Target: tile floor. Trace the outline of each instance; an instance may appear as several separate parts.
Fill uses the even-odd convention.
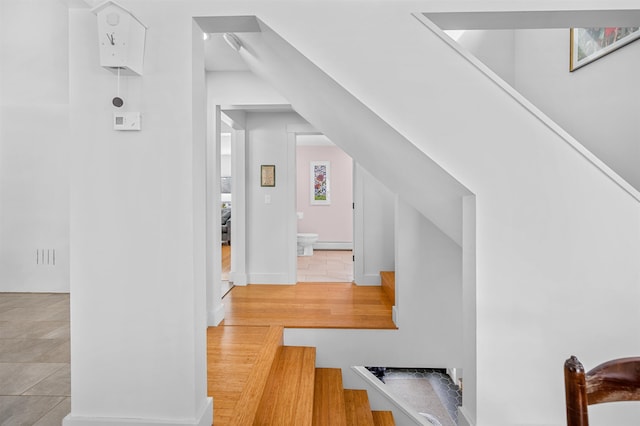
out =
[[[297,280],[300,282],[353,282],[353,254],[351,250],[314,250],[313,256],[297,256]],[[228,280],[228,276],[230,268],[229,262],[231,246],[227,245],[222,245],[222,294],[225,295],[232,287]]]
[[[386,368],[383,380],[397,395],[401,397],[418,412],[425,412],[433,414],[440,419],[442,425],[457,425],[457,407],[462,405],[462,393],[459,386],[455,385],[444,369],[404,368]],[[439,412],[440,403],[450,418],[445,418],[446,414]],[[438,397],[437,401],[433,400],[434,396]]]
[[[69,294],[0,293],[0,424],[4,426],[31,425],[40,426],[61,425],[63,419],[70,411],[70,363]]]
[[[351,250],[314,250],[313,256],[297,256],[298,268],[298,277],[297,278],[299,282],[353,282],[353,262],[352,258],[353,254]]]

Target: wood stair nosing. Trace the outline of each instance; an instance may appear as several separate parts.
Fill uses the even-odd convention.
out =
[[[384,292],[393,307],[395,304],[395,271],[380,271],[381,280],[381,284]]]
[[[395,423],[392,411],[372,411],[375,426],[395,426]]]
[[[261,350],[254,364],[250,378],[247,382],[233,410],[229,424],[236,426],[245,426],[252,425],[259,407],[269,376],[270,371],[278,352],[283,345],[283,327],[279,326],[271,326],[268,331]]]
[[[347,419],[348,424],[352,426],[375,426],[372,412],[370,406],[367,392],[364,390],[357,390],[348,389],[344,390]]]
[[[312,426],[314,391],[315,367],[315,347],[281,346],[270,370],[268,379],[253,424],[262,425],[293,425]]]
[[[313,419],[313,426],[347,426],[347,421],[341,368],[316,368],[315,373]]]

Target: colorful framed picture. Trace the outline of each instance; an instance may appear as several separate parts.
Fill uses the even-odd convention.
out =
[[[317,161],[315,162],[311,162],[311,199],[310,201],[312,205],[330,205],[330,161]]]
[[[276,185],[275,165],[261,165],[261,187],[275,187]]]
[[[612,52],[619,48],[640,38],[640,27],[610,27],[606,28],[570,28],[570,70],[571,72]]]

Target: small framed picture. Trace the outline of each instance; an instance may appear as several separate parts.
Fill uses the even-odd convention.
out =
[[[311,176],[310,180],[311,188],[311,196],[310,205],[331,205],[330,194],[330,161],[315,161],[310,163],[311,165]]]
[[[570,28],[570,71],[574,71],[579,68],[604,56],[640,38],[640,27],[604,27],[600,28]]]
[[[261,187],[275,187],[276,178],[275,175],[275,165],[261,165]]]

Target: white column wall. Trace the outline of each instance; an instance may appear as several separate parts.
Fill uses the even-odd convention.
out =
[[[247,208],[246,212],[247,234],[247,260],[248,282],[252,284],[295,284],[295,278],[289,276],[289,260],[287,253],[292,242],[289,229],[290,221],[295,218],[295,205],[292,201],[296,191],[290,189],[295,186],[295,167],[287,163],[296,156],[290,156],[286,126],[293,124],[306,124],[305,120],[295,113],[271,113],[249,112],[246,120],[247,144],[246,183]],[[260,165],[276,165],[276,187],[261,187],[260,182]]]
[[[95,15],[85,8],[70,12],[71,142],[71,366],[72,412],[65,420],[65,425],[118,424],[211,424],[211,401],[206,395],[205,194],[205,172],[206,106],[202,47],[191,49],[193,40],[202,40],[202,33],[192,27],[192,19],[179,10],[134,10],[149,27],[164,30],[148,32],[144,76],[124,78],[120,86],[126,110],[142,112],[142,130],[138,132],[118,132],[111,129],[114,109],[110,104],[116,88],[116,74],[99,67]],[[185,24],[177,27],[173,23],[175,19]],[[167,81],[180,81],[184,83],[172,85]]]

